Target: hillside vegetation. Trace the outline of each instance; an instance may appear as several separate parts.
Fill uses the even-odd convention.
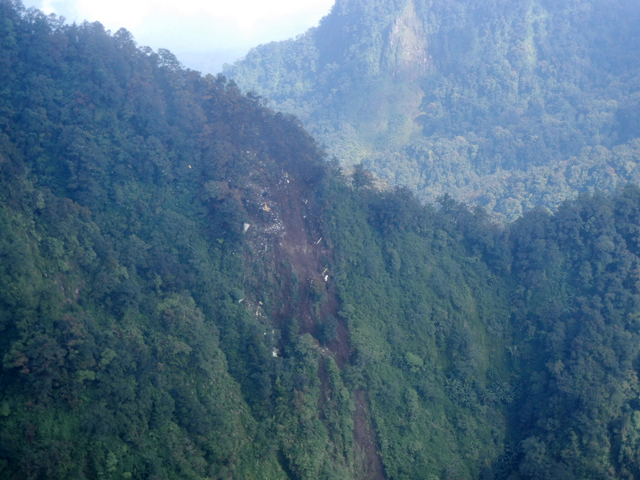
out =
[[[627,187],[612,195],[585,195],[550,212],[535,209],[508,227],[496,226],[483,208],[469,209],[446,195],[437,205],[422,205],[408,189],[375,190],[371,174],[359,167],[351,177],[326,157],[296,119],[267,109],[260,98],[242,95],[233,82],[183,69],[171,52],[138,48],[128,31],[106,32],[100,24],[69,25],[10,0],[0,0],[0,441],[0,478],[7,479],[484,479],[630,479],[639,477],[640,408],[637,372],[640,346],[640,188]]]
[[[566,198],[575,198],[579,192],[599,190],[613,193],[617,185],[640,180],[639,160],[640,114],[639,54],[640,50],[640,10],[633,0],[608,1],[480,0],[339,0],[318,27],[293,40],[268,44],[255,48],[242,60],[224,70],[241,88],[269,98],[274,109],[297,115],[312,134],[344,165],[362,164],[391,185],[407,186],[423,200],[433,201],[446,192],[463,202],[483,205],[498,218],[512,220],[538,205],[554,209]]]

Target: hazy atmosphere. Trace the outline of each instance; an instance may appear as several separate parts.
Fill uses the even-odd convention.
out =
[[[238,0],[234,2],[194,0],[113,0],[108,2],[91,0],[27,0],[23,2],[26,7],[35,7],[45,12],[63,16],[70,22],[98,21],[113,32],[124,27],[133,34],[138,44],[152,47],[153,49],[166,48],[173,52],[185,66],[208,73],[216,73],[221,70],[223,63],[232,62],[245,55],[250,48],[263,43],[291,38],[318,24],[319,20],[329,13],[334,0],[310,0],[301,2],[293,0],[279,0],[268,2],[256,0]]]
[[[191,0],[40,1],[0,0],[0,480],[640,480],[640,2],[636,0],[338,0],[334,2],[198,2]]]

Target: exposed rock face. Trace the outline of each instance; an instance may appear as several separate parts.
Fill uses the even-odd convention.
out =
[[[397,17],[391,27],[383,53],[382,66],[384,72],[390,74],[395,81],[408,82],[415,81],[426,74],[428,65],[428,49],[427,38],[423,23],[417,15],[415,9],[414,2],[410,1],[406,6],[401,16]]]

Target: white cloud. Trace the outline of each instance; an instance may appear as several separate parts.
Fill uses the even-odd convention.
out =
[[[236,52],[236,58],[253,46],[275,40],[281,40],[295,36],[318,24],[319,20],[329,12],[335,0],[108,0],[23,0],[26,6],[34,6],[41,9],[46,13],[54,13],[64,16],[69,22],[98,21],[108,29],[114,32],[123,27],[132,32],[138,44],[150,46],[155,49],[168,48],[178,55],[182,52],[193,54],[215,51]]]
[[[213,24],[225,24],[228,30],[233,30],[236,38],[249,40],[264,37],[264,31],[273,31],[280,27],[289,30],[291,22],[300,24],[300,33],[318,22],[330,9],[334,0],[274,0],[270,1],[260,0],[113,0],[106,1],[86,0],[26,0],[26,5],[40,8],[47,13],[61,14],[71,21],[98,21],[113,31],[123,27],[135,34],[139,28],[147,31],[155,29],[149,23],[157,22],[166,23],[166,19],[173,19],[178,25],[187,20],[209,21]],[[188,30],[182,33],[189,36]]]

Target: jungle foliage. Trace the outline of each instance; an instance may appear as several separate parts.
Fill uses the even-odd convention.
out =
[[[614,195],[588,194],[560,206],[554,214],[536,209],[508,227],[497,225],[483,208],[470,209],[447,196],[426,207],[404,187],[379,193],[369,172],[360,168],[350,177],[325,156],[296,119],[268,110],[260,98],[242,95],[233,82],[183,69],[171,52],[139,48],[127,31],[106,32],[100,24],[69,25],[11,0],[0,0],[0,459],[0,477],[10,479],[462,479],[630,479],[639,477],[640,415],[638,368],[640,337],[640,189],[629,185]]]
[[[223,72],[244,89],[269,98],[274,109],[297,115],[313,135],[346,166],[361,163],[391,185],[409,186],[422,200],[434,201],[445,192],[464,202],[482,205],[501,219],[512,220],[539,205],[554,209],[565,199],[575,198],[579,192],[599,190],[613,193],[618,185],[638,180],[639,94],[640,10],[633,0],[610,1],[478,0],[339,0],[320,25],[294,40],[261,45]]]

